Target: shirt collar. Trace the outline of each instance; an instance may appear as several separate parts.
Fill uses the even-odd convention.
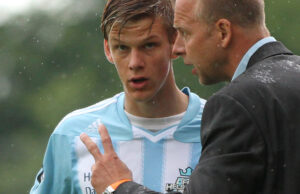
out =
[[[276,39],[275,38],[270,36],[262,39],[255,43],[246,53],[243,57],[238,66],[233,76],[231,81],[232,81],[246,70],[247,66],[248,63],[251,57],[259,48],[267,43],[276,41]]]

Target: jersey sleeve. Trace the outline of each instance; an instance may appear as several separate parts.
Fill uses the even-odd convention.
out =
[[[53,193],[57,194],[68,193],[77,193],[72,185],[73,184],[72,179],[72,162],[71,153],[72,155],[71,147],[72,145],[68,136],[55,134],[52,134],[49,140],[46,150],[43,162],[43,166],[38,173],[35,179],[34,185],[31,189],[30,194],[38,194]]]

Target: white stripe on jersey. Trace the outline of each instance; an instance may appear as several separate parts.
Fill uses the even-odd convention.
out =
[[[92,190],[93,188],[90,181],[91,181],[91,175],[92,177],[91,168],[95,161],[93,157],[89,152],[86,147],[82,142],[79,137],[75,137],[74,139],[74,143],[75,153],[77,156],[77,166],[75,166],[71,165],[77,169],[75,169],[72,170],[75,170],[78,182],[80,187],[83,192],[87,193],[87,190]],[[96,142],[96,138],[92,138],[91,136],[91,139],[95,142]]]
[[[122,141],[121,141],[117,143],[118,149],[118,154],[120,158],[128,167],[132,172],[133,174],[133,180],[139,183],[143,183],[143,176],[144,160],[143,162],[144,157],[143,152],[144,154],[144,148],[143,141],[139,139],[140,140]]]
[[[167,183],[168,184],[174,184],[176,181],[177,177],[181,177],[180,174],[179,169],[181,169],[185,172],[185,169],[189,167],[190,163],[192,148],[192,144],[184,143],[174,140],[166,140],[164,144],[164,164],[163,169],[162,190],[164,190]]]

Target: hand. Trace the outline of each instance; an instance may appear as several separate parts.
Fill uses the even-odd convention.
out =
[[[91,183],[98,194],[99,193],[103,193],[108,186],[122,179],[132,179],[132,173],[128,168],[119,158],[113,148],[111,139],[105,126],[101,124],[98,128],[101,138],[102,143],[104,150],[104,154],[101,153],[96,143],[95,144],[87,134],[83,133],[80,136],[81,141],[84,143],[88,150],[93,156],[95,160],[95,164],[92,167],[92,176]]]

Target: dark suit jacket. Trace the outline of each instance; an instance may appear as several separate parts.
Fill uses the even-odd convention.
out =
[[[201,139],[203,148],[199,163],[193,172],[189,183],[186,187],[185,193],[196,194],[300,194],[300,57],[293,54],[279,42],[271,42],[261,47],[251,58],[245,72],[210,98],[206,103],[202,119]],[[153,193],[132,182],[121,185],[117,190],[117,193]]]

